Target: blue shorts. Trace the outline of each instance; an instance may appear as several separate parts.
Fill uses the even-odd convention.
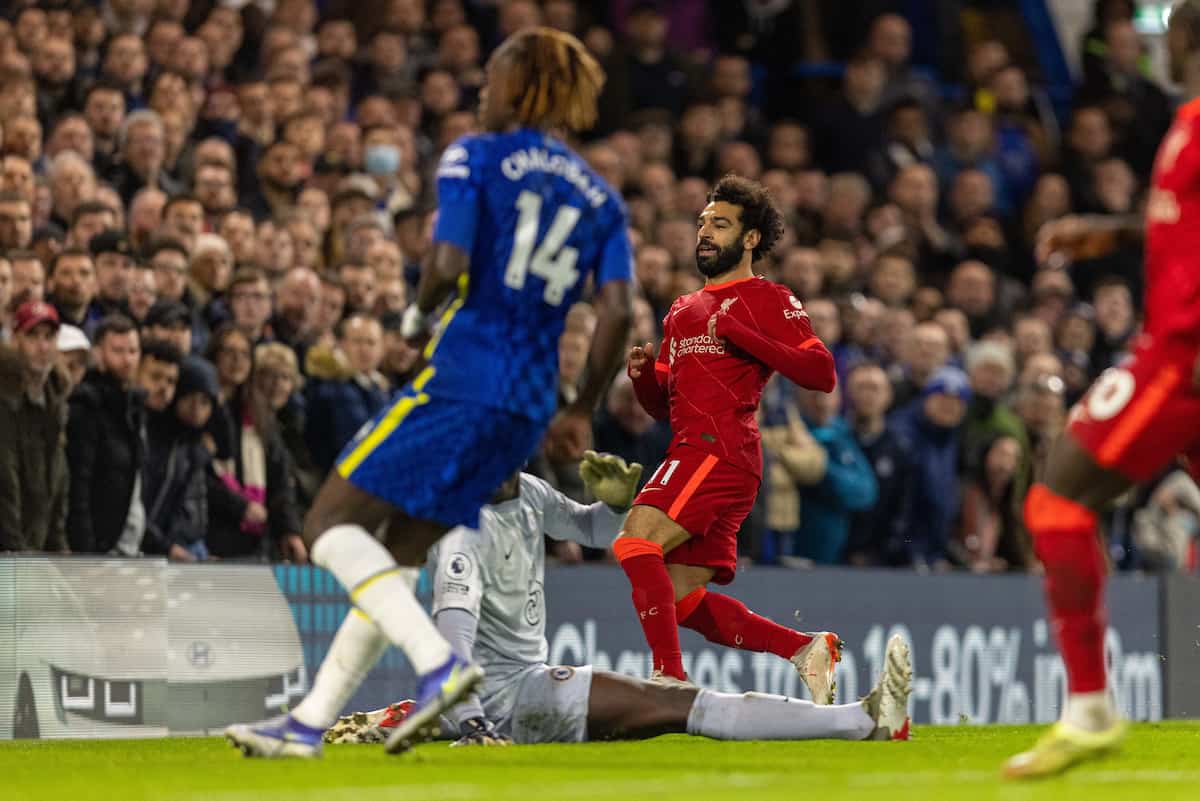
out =
[[[343,450],[337,462],[337,472],[356,487],[386,501],[412,517],[452,526],[464,525],[477,528],[480,508],[489,502],[502,483],[523,467],[540,443],[548,423],[522,417],[505,410],[476,403],[427,395],[419,390],[420,379],[397,395],[392,403],[367,424]]]

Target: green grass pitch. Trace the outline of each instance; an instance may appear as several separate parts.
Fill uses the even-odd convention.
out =
[[[379,746],[345,745],[329,747],[323,760],[310,762],[248,760],[219,738],[187,738],[160,740],[7,742],[0,744],[0,801],[140,801],[361,801],[365,799],[517,801],[585,801],[610,798],[625,801],[786,801],[878,799],[882,801],[1028,801],[1082,799],[1089,801],[1200,799],[1200,722],[1137,725],[1121,754],[1079,768],[1061,778],[1030,784],[1001,783],[996,772],[1003,758],[1031,743],[1041,727],[920,727],[910,743],[724,743],[677,736],[637,743],[528,746],[503,749],[452,749],[441,743],[428,744],[403,757],[387,757]]]

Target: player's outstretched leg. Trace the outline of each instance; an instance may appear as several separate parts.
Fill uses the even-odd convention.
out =
[[[386,648],[387,640],[373,623],[359,609],[352,609],[342,623],[316,676],[312,689],[301,703],[285,717],[257,725],[234,724],[226,729],[224,736],[248,756],[269,757],[317,757],[321,751],[321,736],[313,734],[322,731],[333,721]]]
[[[1096,511],[1123,492],[1131,483],[1121,475],[1101,468],[1068,434],[1056,444],[1048,466],[1046,484],[1036,484],[1028,494],[1025,507],[1025,521],[1045,571],[1045,595],[1067,674],[1069,694],[1062,718],[1029,751],[1016,755],[1005,764],[1004,774],[1012,779],[1053,775],[1077,763],[1113,750],[1124,737],[1125,725],[1120,719],[1107,686],[1104,646],[1106,619],[1102,596],[1108,567],[1098,536]]]
[[[395,549],[417,565],[426,548],[445,530],[433,523],[422,527],[417,520],[397,531],[395,509],[389,504],[357,488],[335,473],[327,480],[305,522],[305,535],[314,563],[329,570],[348,591],[357,611],[345,621],[330,655],[340,667],[318,671],[319,696],[286,718],[254,726],[231,726],[225,734],[249,756],[318,756],[321,736],[378,657],[381,637],[403,649],[419,675],[417,707],[393,750],[403,750],[428,729],[441,711],[459,701],[482,677],[481,671],[453,653],[413,595],[409,582],[410,568],[400,566],[392,552],[369,533],[388,523],[388,535]]]
[[[652,673],[685,682],[675,609],[675,593],[664,559],[664,553],[688,539],[689,534],[658,509],[642,505],[631,508],[623,530],[613,545],[613,551],[632,585],[632,599],[653,657]]]
[[[685,687],[662,686],[611,673],[594,672],[589,700],[588,735],[590,740],[639,739],[678,731],[723,740],[804,740],[809,739],[900,740],[909,738],[907,707],[911,686],[911,665],[907,644],[896,636],[888,644],[885,669],[874,689],[862,700],[853,704],[820,706],[797,699],[758,693],[730,694]]]
[[[834,679],[836,663],[840,661],[843,644],[838,635],[828,632],[803,633],[787,628],[751,611],[740,601],[732,597],[709,591],[702,585],[690,590],[703,576],[690,581],[682,575],[701,570],[711,579],[712,569],[670,565],[670,572],[675,584],[677,596],[686,591],[676,604],[676,615],[679,625],[696,631],[713,643],[749,651],[771,653],[793,663],[817,704],[833,704],[836,687]]]

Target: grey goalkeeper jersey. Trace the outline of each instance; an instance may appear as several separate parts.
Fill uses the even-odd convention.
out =
[[[571,500],[540,479],[523,473],[520,478],[520,495],[515,499],[482,508],[479,531],[462,527],[454,529],[430,551],[428,565],[434,588],[433,614],[453,608],[466,611],[478,620],[473,659],[485,669],[486,673],[479,695],[488,708],[490,699],[515,684],[519,673],[532,666],[543,664],[549,655],[545,631],[544,568],[545,554],[544,535],[559,540],[571,540],[590,547],[608,548],[619,532],[624,516],[602,503],[586,506]]]

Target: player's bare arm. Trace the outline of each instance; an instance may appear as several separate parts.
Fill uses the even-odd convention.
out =
[[[470,256],[457,245],[446,242],[435,242],[423,264],[415,301],[406,309],[401,333],[405,338],[423,345],[421,341],[428,333],[433,313],[455,291],[461,277],[469,270]]]
[[[1062,268],[1075,261],[1103,256],[1125,242],[1139,239],[1144,231],[1143,219],[1134,215],[1069,215],[1046,223],[1039,230],[1035,253],[1038,264],[1049,268]]]

